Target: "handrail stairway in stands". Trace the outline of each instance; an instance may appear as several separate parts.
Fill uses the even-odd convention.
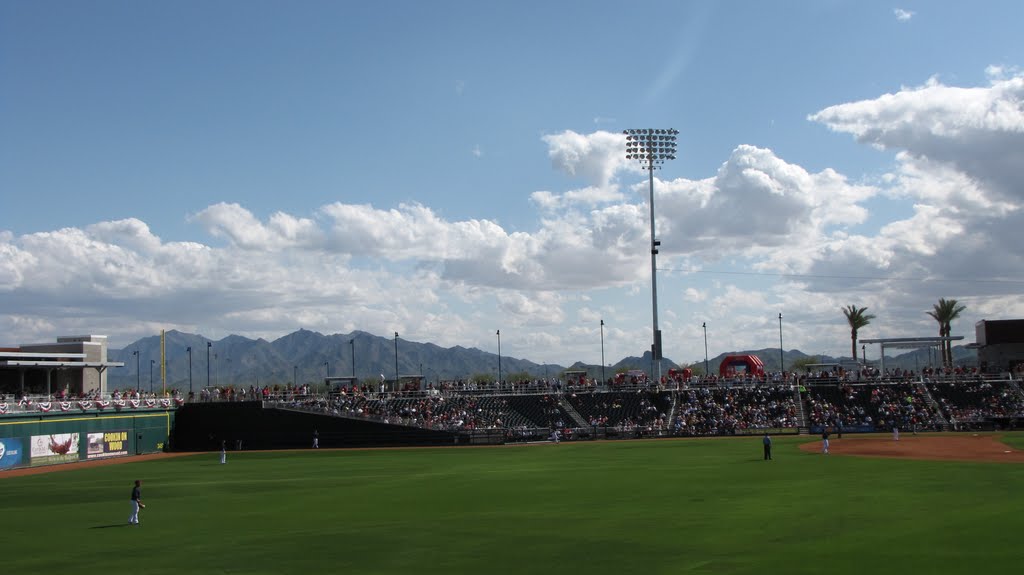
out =
[[[803,435],[808,435],[810,431],[809,421],[805,407],[805,398],[801,397],[800,386],[794,386],[793,389],[794,397],[798,410],[799,421],[798,430],[798,434]]]
[[[918,388],[922,391],[927,402],[935,411],[938,421],[941,425],[943,431],[950,431],[952,426],[951,425],[939,403],[934,397],[928,387],[928,386],[923,383],[919,383]]]
[[[559,396],[558,403],[561,408],[571,417],[578,427],[586,428],[590,426],[590,424],[563,396]]]

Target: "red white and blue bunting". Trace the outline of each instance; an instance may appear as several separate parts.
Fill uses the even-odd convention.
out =
[[[33,411],[46,413],[58,408],[60,412],[66,413],[77,409],[84,412],[94,409],[101,411],[113,406],[118,411],[125,409],[171,409],[182,406],[186,402],[184,398],[176,396],[172,398],[147,399],[78,400],[64,401],[65,400],[35,402],[26,398],[20,399],[16,406],[23,411]],[[0,415],[9,414],[13,405],[3,401],[0,405]]]

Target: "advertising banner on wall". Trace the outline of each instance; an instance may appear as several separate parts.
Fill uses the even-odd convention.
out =
[[[75,461],[79,459],[79,449],[80,433],[68,433],[32,436],[31,441],[31,465],[45,465]]]
[[[128,431],[124,430],[97,432],[87,434],[87,459],[93,459],[126,455],[128,454]]]
[[[22,463],[22,444],[21,439],[15,438],[0,438],[0,469],[7,469],[20,466]]]

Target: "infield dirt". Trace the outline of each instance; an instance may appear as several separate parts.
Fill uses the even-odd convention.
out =
[[[888,435],[858,436],[848,434],[844,439],[836,439],[834,435],[830,438],[829,455],[841,455],[928,460],[966,461],[1024,463],[1024,451],[1016,450],[1000,441],[998,436],[984,434],[914,435],[903,434],[898,442]],[[800,444],[800,450],[811,453],[821,453],[821,440]]]

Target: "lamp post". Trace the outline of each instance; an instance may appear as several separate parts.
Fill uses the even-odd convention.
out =
[[[140,383],[140,360],[139,351],[135,350],[132,354],[136,357],[137,369],[137,382],[136,393],[140,392],[141,388]]]
[[[622,132],[626,137],[626,160],[638,160],[649,173],[649,197],[651,237],[650,247],[652,276],[652,312],[653,334],[652,357],[656,371],[656,381],[660,383],[662,350],[661,332],[658,326],[658,315],[656,269],[656,258],[660,241],[656,239],[655,224],[653,173],[655,169],[659,169],[665,161],[675,159],[677,130],[673,129],[629,129]]]
[[[605,368],[605,357],[604,340],[603,333],[604,323],[603,319],[600,320],[601,348],[601,368],[602,380],[601,384],[603,387],[606,383]]]
[[[784,373],[784,355],[782,335],[782,316],[781,311],[778,316],[779,322],[779,329],[780,351],[780,372]]]
[[[151,358],[150,363],[150,394],[154,393],[153,392],[153,368],[155,364],[155,360]]]
[[[193,389],[192,366],[192,347],[188,345],[187,349],[189,360],[189,376],[190,392],[190,396],[194,395],[193,394]]]
[[[707,329],[705,321],[702,325],[704,333],[705,360],[705,377],[709,376],[708,354],[707,333]]]
[[[866,356],[866,346],[862,344],[862,360],[865,366],[869,363],[868,362]]]
[[[500,388],[502,380],[501,373],[501,359],[500,336],[500,330],[496,331],[497,340],[498,362],[498,373],[497,386]]]
[[[207,386],[209,392],[210,384],[210,368],[211,364],[210,359],[210,354],[212,346],[212,342],[207,341]]]
[[[352,355],[352,374],[353,380],[356,376],[355,365],[355,354],[354,345],[355,341],[354,338],[350,340],[350,344]]]
[[[395,366],[395,379],[394,388],[397,392],[399,382],[398,359],[398,339],[399,335],[397,331],[394,334]]]

